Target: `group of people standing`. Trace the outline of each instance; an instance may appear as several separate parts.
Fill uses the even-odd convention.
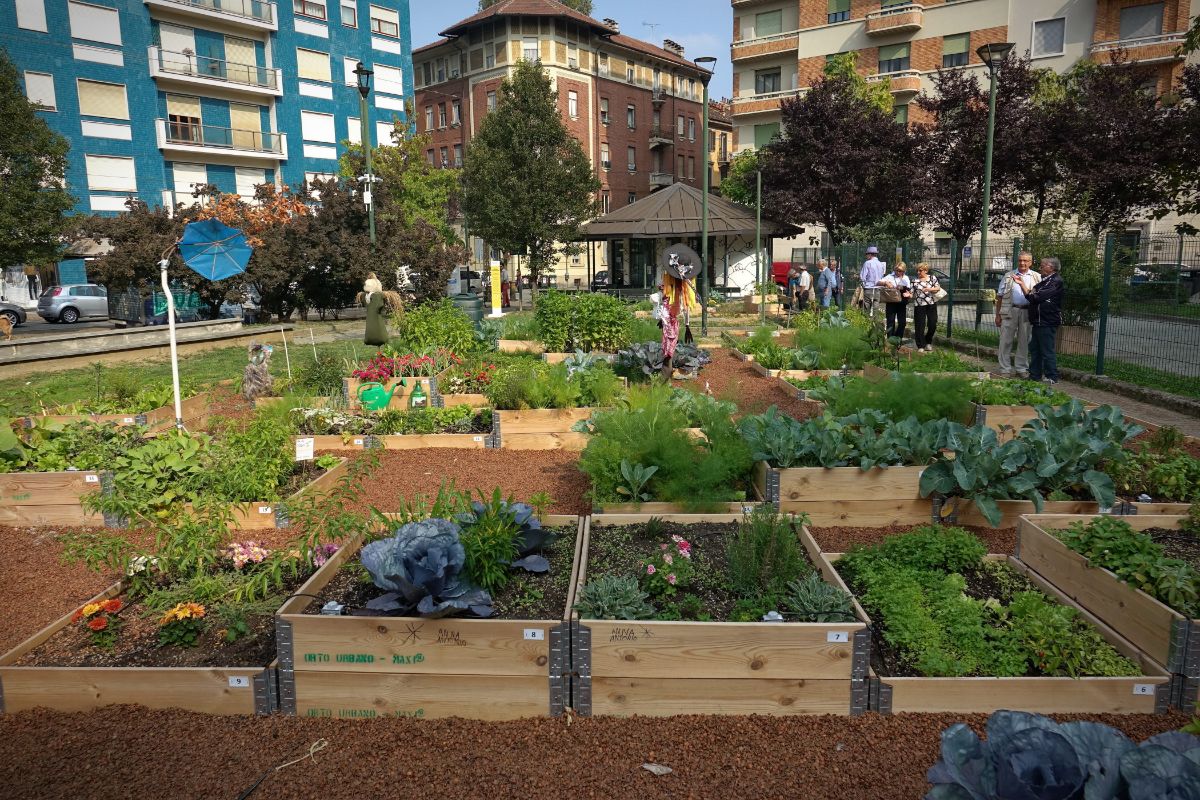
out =
[[[792,306],[793,311],[806,311],[811,303],[814,307],[827,308],[838,304],[842,290],[841,279],[838,273],[838,262],[834,259],[822,259],[818,262],[814,288],[814,277],[808,272],[808,265],[802,264],[794,265],[788,273],[787,297]]]
[[[1041,258],[1039,272],[1032,271],[1033,255],[1027,250],[1019,253],[1017,267],[1003,276],[997,294],[995,304],[995,323],[1000,332],[998,351],[999,373],[1005,376],[1057,383],[1059,378],[1055,349],[1056,333],[1062,322],[1062,307],[1066,288],[1060,275],[1061,263],[1055,256]]]
[[[915,278],[907,275],[907,266],[902,260],[895,263],[890,273],[886,273],[886,266],[878,258],[878,249],[872,246],[867,248],[867,257],[860,271],[861,302],[868,310],[881,302],[885,308],[886,331],[888,336],[903,340],[907,327],[908,306],[911,302],[914,307],[914,338],[917,351],[931,352],[937,325],[937,303],[944,293],[936,276],[926,262],[917,263]]]

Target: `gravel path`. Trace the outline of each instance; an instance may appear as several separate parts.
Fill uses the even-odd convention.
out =
[[[490,494],[498,486],[503,494],[524,502],[537,492],[546,492],[554,501],[547,511],[556,514],[583,514],[591,509],[585,495],[590,487],[588,479],[578,468],[578,453],[562,451],[528,451],[524,450],[432,448],[406,451],[382,451],[379,469],[370,477],[359,507],[364,510],[374,507],[385,512],[399,511],[401,500],[411,501],[417,494],[424,494],[432,501],[443,482],[454,481],[457,488],[469,490],[477,497],[476,488]],[[352,458],[362,457],[360,451],[342,451],[335,454]]]
[[[21,528],[0,526],[0,538],[5,544],[5,553],[0,564],[0,653],[3,653],[111,585],[117,578],[92,572],[82,565],[68,566],[61,563],[62,546],[56,537],[63,531],[57,528]]]
[[[763,412],[772,405],[778,406],[781,411],[801,421],[821,413],[819,404],[799,399],[778,380],[766,377],[755,371],[752,365],[737,358],[730,349],[722,348],[711,351],[713,361],[701,370],[698,380],[686,383],[686,387],[699,391],[708,391],[719,400],[729,400],[735,402],[742,414],[755,414]]]
[[[912,800],[926,792],[925,772],[938,756],[940,731],[962,719],[981,729],[985,717],[942,714],[846,717],[696,717],[654,718],[538,719],[500,723],[453,720],[380,719],[371,722],[279,717],[209,717],[183,712],[113,707],[84,715],[36,711],[0,717],[0,783],[6,796],[24,798],[236,798],[274,765],[303,756],[315,740],[325,739],[329,745],[313,757],[269,775],[251,796],[252,800],[334,799],[394,796],[443,800],[521,797],[536,800],[566,797],[669,798],[837,798],[841,800]],[[1183,725],[1186,716],[1091,716],[1139,739]],[[658,778],[641,767],[646,761],[669,766],[674,772]]]

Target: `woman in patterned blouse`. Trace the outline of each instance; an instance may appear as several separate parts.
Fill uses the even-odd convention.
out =
[[[937,294],[940,289],[939,282],[927,263],[922,262],[916,266],[917,276],[913,282],[915,341],[917,350],[931,352],[933,339],[937,324]]]

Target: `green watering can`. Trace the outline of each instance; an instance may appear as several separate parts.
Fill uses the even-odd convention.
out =
[[[404,378],[390,390],[385,389],[381,383],[375,382],[370,382],[362,384],[358,387],[357,396],[360,403],[366,410],[375,411],[386,409],[389,405],[396,389],[407,385]]]

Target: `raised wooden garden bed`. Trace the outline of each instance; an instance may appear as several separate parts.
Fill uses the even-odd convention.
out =
[[[743,298],[743,313],[751,314],[755,314],[759,313],[761,309],[765,307],[765,312],[768,316],[775,315],[781,315],[783,312],[783,306],[779,301],[778,296],[768,295],[764,298],[759,295],[754,295]],[[760,300],[765,300],[765,302],[760,302]]]
[[[490,401],[486,395],[482,394],[439,394],[440,405],[444,407],[451,407],[465,405],[475,408],[485,408],[490,406]]]
[[[31,428],[40,424],[51,423],[71,424],[82,422],[92,422],[98,424],[114,424],[120,426],[142,425],[154,432],[174,426],[175,411],[173,403],[140,414],[57,414],[41,415],[22,418],[21,423],[23,427]],[[206,427],[210,413],[209,408],[212,398],[210,392],[202,392],[181,401],[182,420],[186,428],[193,430],[202,430]]]
[[[543,352],[541,357],[546,363],[553,364],[561,363],[574,356],[574,353]],[[602,359],[610,362],[615,358],[615,354],[598,352],[587,354],[593,358]]]
[[[497,345],[498,352],[513,353],[525,353],[540,354],[545,352],[545,346],[539,342],[523,340],[513,340],[499,339]]]
[[[281,608],[276,618],[281,709],[286,714],[320,717],[367,718],[386,716],[433,717],[463,717],[497,720],[561,714],[566,701],[567,635],[564,617],[550,620],[328,616],[303,613],[346,563],[357,555],[363,542],[358,538],[344,546]],[[543,523],[548,526],[575,525],[574,558],[571,581],[574,586],[584,523],[577,517],[547,516]]]
[[[384,449],[389,450],[407,450],[433,448],[481,449],[490,446],[491,434],[417,434],[395,435],[331,435],[297,436],[295,440],[312,439],[315,453],[342,450]]]
[[[571,690],[576,713],[597,715],[758,714],[785,715],[812,713],[850,714],[867,710],[868,634],[864,623],[728,622],[579,620],[576,613],[572,628],[573,672],[577,677]],[[646,523],[653,515],[592,516],[584,527],[584,556],[579,572],[578,592],[587,581],[587,545],[605,535],[604,526]],[[741,520],[741,515],[695,515],[678,521],[722,523]],[[817,547],[811,540],[804,545],[810,551]]]
[[[386,391],[394,390],[387,408],[392,409],[409,409],[410,398],[417,385],[421,386],[428,400],[428,406],[438,405],[437,378],[427,377],[407,377],[405,378],[392,378],[385,382],[381,382]],[[343,379],[343,396],[349,409],[360,409],[361,405],[358,396],[359,386],[370,382],[351,377]],[[405,385],[401,385],[402,380]]]
[[[871,709],[880,713],[920,712],[985,713],[1005,709],[1051,714],[1064,713],[1164,713],[1167,709],[1173,687],[1171,677],[1136,647],[1012,557],[997,555],[988,558],[1003,559],[1053,600],[1076,609],[1084,620],[1095,628],[1119,652],[1139,665],[1144,675],[1133,677],[899,677],[881,675],[872,667],[869,671]],[[809,553],[827,580],[850,591],[834,566],[841,554]],[[875,624],[855,597],[856,612],[871,625]]]
[[[515,411],[494,411],[493,416],[493,446],[506,449],[547,450],[559,449],[577,451],[585,448],[589,435],[571,430],[575,423],[589,419],[599,409],[591,408],[569,409],[538,409]]]
[[[1062,543],[1049,531],[1067,528],[1073,523],[1091,521],[1091,516],[1066,516],[1032,515],[1021,519],[1018,529],[1018,559],[1089,612],[1095,615],[1169,671],[1190,678],[1200,678],[1200,620],[1187,618],[1153,597],[1121,580],[1109,570],[1091,565],[1088,559]],[[1180,527],[1187,517],[1138,514],[1121,518],[1137,531],[1156,528],[1175,529]]]
[[[13,665],[71,624],[71,615],[67,614],[0,657],[0,712],[13,713],[41,707],[70,712],[87,711],[114,704],[136,704],[155,709],[175,708],[219,715],[270,714],[276,706],[275,664],[240,667],[49,667]],[[125,587],[120,581],[88,602],[95,602],[120,597]]]
[[[975,424],[982,424],[999,432],[1005,427],[1019,432],[1026,423],[1038,418],[1036,407],[1031,405],[1003,405],[975,404]],[[1093,404],[1085,404],[1085,410],[1090,410],[1098,407]]]

